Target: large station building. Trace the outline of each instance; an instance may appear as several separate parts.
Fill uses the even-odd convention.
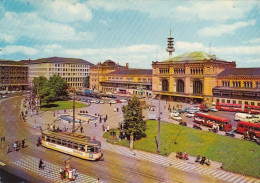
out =
[[[159,62],[157,61],[152,63],[153,76],[152,79],[153,86],[152,87],[154,97],[158,97],[170,99],[177,101],[183,101],[187,102],[191,101],[211,103],[214,101],[213,96],[212,90],[217,86],[218,74],[225,70],[227,68],[236,68],[236,63],[234,62],[226,61],[217,57],[203,52],[196,52],[186,53],[172,58],[171,56],[173,51],[175,51],[173,44],[173,38],[169,37],[168,40],[168,46],[167,50],[169,53],[169,59],[164,61]]]
[[[93,64],[89,62],[82,59],[71,58],[56,57],[52,57],[48,58],[43,58],[35,60],[25,60],[20,62],[28,67],[29,84],[32,88],[33,82],[34,77],[45,76],[48,80],[51,76],[56,75],[61,76],[68,84],[68,88],[83,89],[84,87],[84,81],[87,76],[89,76],[90,66],[94,65]]]
[[[18,62],[14,61],[0,61],[0,90],[13,91],[22,90],[26,90],[28,87],[28,67],[23,65]]]

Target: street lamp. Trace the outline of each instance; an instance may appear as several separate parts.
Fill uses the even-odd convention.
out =
[[[159,105],[158,114],[159,112],[158,117],[158,133],[157,148],[157,153],[158,153],[162,152],[160,150],[160,91],[159,93]]]

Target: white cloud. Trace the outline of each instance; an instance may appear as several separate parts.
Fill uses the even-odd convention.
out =
[[[38,52],[38,50],[34,48],[30,47],[23,46],[11,45],[10,46],[6,46],[3,50],[3,55],[5,55],[17,53],[22,53],[26,55],[36,55]]]
[[[257,46],[243,46],[227,47],[229,46],[221,47],[212,47],[212,51],[218,54],[219,52],[219,54],[230,55],[255,55],[259,57],[260,55],[260,51],[259,53],[260,47],[260,45],[255,45]]]
[[[69,23],[77,21],[84,21],[89,22],[92,18],[93,16],[91,10],[84,4],[78,2],[74,0],[74,1],[55,0],[53,1],[46,1],[32,2],[34,6],[38,9],[39,15],[49,20],[53,20],[59,22],[65,23]]]
[[[204,45],[202,43],[196,42],[192,42],[194,43],[188,42],[179,41],[177,42],[176,42],[175,46],[175,50],[179,53],[189,52],[198,51],[204,51],[206,49]]]
[[[11,35],[15,35],[15,37],[24,38],[24,37],[41,40],[54,41],[78,41],[91,40],[94,35],[89,32],[81,32],[77,31],[71,26],[58,23],[50,22],[46,20],[41,18],[35,13],[22,13],[6,12],[4,16],[0,21],[1,27],[0,34],[6,34],[5,39],[10,40],[8,41],[13,41]],[[8,37],[9,35],[9,39],[7,39]]]
[[[245,43],[254,44],[259,44],[260,42],[260,38],[255,38],[248,41],[245,41]]]
[[[179,1],[129,1],[125,0],[117,1],[119,0],[109,1],[104,0],[102,1],[90,0],[87,4],[91,7],[95,9],[102,8],[108,11],[113,11],[115,10],[120,11],[129,10],[133,10],[141,12],[146,13],[152,18],[156,17],[160,17],[175,18],[176,21],[180,20],[180,21],[193,19],[197,20],[220,21],[235,20],[244,17],[250,10],[254,8],[256,3],[251,1],[209,1],[205,2],[201,1],[185,1],[180,5],[178,7]]]
[[[3,41],[7,43],[13,43],[15,40],[16,39],[14,35],[7,34],[3,33],[0,32],[0,42]]]
[[[208,27],[206,27],[198,31],[198,34],[201,36],[205,36],[218,37],[224,34],[234,34],[237,29],[245,27],[254,25],[255,24],[255,20],[250,20],[252,21],[244,22],[238,22],[231,24],[225,24],[219,25]]]

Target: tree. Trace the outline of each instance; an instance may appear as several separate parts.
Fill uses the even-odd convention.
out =
[[[44,103],[48,103],[54,100],[55,100],[55,93],[53,89],[51,89],[47,84],[39,91],[39,95],[41,99]]]
[[[87,76],[86,78],[85,76],[84,83],[84,87],[89,88],[89,76]]]
[[[53,90],[54,93],[53,93],[55,97],[54,96],[54,100],[58,99],[62,96],[67,96],[67,91],[68,87],[67,83],[64,79],[57,75],[53,75],[55,76],[50,77],[49,81],[47,82],[46,86]]]
[[[145,136],[146,124],[146,123],[144,120],[143,122],[142,111],[140,104],[140,101],[136,98],[138,97],[134,97],[129,101],[128,105],[123,108],[124,116],[124,128],[126,132],[126,133],[129,137],[132,133],[135,139],[139,139]]]
[[[39,91],[43,88],[44,84],[48,81],[46,77],[42,76],[38,77],[35,77],[33,81],[33,89],[34,93],[38,93],[36,92]]]

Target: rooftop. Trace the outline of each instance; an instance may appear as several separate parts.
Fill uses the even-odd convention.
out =
[[[22,64],[21,63],[17,61],[7,60],[0,60],[0,64],[3,65],[17,65],[21,66]]]
[[[110,73],[107,75],[151,75],[152,77],[152,69],[128,69],[126,70],[118,70]]]
[[[260,76],[260,68],[228,68],[222,71],[222,72],[217,75],[219,76]]]
[[[56,57],[50,57],[48,58],[43,58],[35,60],[21,60],[20,63],[25,64],[32,64],[49,63],[61,63],[65,64],[63,63],[72,64],[86,64],[91,66],[95,64],[93,64],[85,60],[76,58],[72,58]]]
[[[201,61],[215,59],[220,61],[224,61],[224,60],[217,57],[215,56],[217,55],[211,55],[201,51],[199,52],[191,52],[185,53],[169,59],[164,61],[164,62],[175,61]]]

